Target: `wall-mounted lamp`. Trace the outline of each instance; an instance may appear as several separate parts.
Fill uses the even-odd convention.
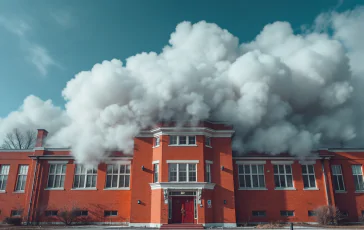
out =
[[[139,200],[136,202],[139,204],[141,204],[141,201]]]
[[[200,204],[200,207],[203,207],[203,204]]]
[[[221,166],[221,170],[223,171],[224,170],[224,166]]]
[[[227,202],[228,201],[224,200],[224,204],[227,204]]]
[[[143,166],[141,167],[144,172],[145,167]]]

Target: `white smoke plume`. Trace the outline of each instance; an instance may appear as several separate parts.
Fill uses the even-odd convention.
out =
[[[125,63],[115,59],[97,64],[89,71],[83,71],[70,80],[63,91],[63,95],[66,101],[66,117],[56,108],[45,108],[55,113],[53,119],[42,118],[40,123],[31,123],[45,128],[58,126],[59,130],[49,139],[48,144],[62,147],[71,146],[77,161],[94,164],[102,160],[108,150],[118,149],[127,153],[133,153],[133,138],[142,129],[152,125],[161,120],[176,120],[182,123],[209,119],[223,121],[233,125],[236,131],[233,146],[238,152],[256,151],[274,154],[286,152],[302,156],[309,155],[311,150],[319,146],[337,146],[343,141],[355,147],[364,136],[363,108],[361,94],[364,84],[364,68],[361,62],[364,56],[364,8],[358,8],[354,10],[342,13],[333,12],[320,15],[316,21],[315,28],[300,34],[294,33],[290,24],[286,22],[277,22],[265,26],[261,32],[253,41],[240,44],[238,38],[214,24],[202,21],[195,24],[184,22],[180,23],[161,53],[142,53],[128,58]],[[0,122],[0,133],[4,130],[3,125],[11,126],[11,114]],[[334,33],[324,32],[329,29]]]

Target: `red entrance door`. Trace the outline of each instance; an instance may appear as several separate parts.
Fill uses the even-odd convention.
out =
[[[193,223],[194,221],[194,197],[179,197],[175,196],[173,197],[172,198],[172,223]]]

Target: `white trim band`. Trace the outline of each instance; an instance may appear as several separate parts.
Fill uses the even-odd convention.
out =
[[[108,160],[104,162],[105,164],[116,165],[127,165],[131,164],[131,161],[129,160],[116,160],[110,161],[112,160]]]
[[[67,164],[70,162],[68,161],[48,161],[49,164]]]
[[[305,160],[301,160],[303,161],[299,161],[299,164],[304,165],[312,165],[316,164],[316,161],[310,160],[311,161]]]
[[[151,190],[162,189],[166,189],[185,190],[190,190],[203,189],[207,189],[211,190],[214,189],[215,185],[215,183],[199,182],[161,182],[159,183],[150,183],[151,189]]]
[[[213,164],[213,161],[207,160],[205,160],[205,163],[208,164]]]
[[[271,161],[271,163],[275,165],[284,164],[292,164],[295,162],[293,161]]]
[[[166,160],[166,163],[197,163],[195,164],[199,163],[199,160]]]
[[[264,161],[236,161],[236,164],[241,165],[245,165],[258,164],[256,165],[266,164],[266,163],[265,159]]]
[[[152,161],[152,164],[159,164],[159,160],[154,160],[156,161]]]

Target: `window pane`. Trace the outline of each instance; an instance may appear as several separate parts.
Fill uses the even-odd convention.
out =
[[[130,177],[131,176],[127,175],[125,177],[125,187],[129,187],[130,181]]]
[[[253,175],[252,177],[253,183],[253,187],[259,187],[258,178],[258,176],[257,175]]]
[[[189,143],[190,145],[194,145],[195,143],[195,136],[190,136],[188,137],[189,139]]]
[[[117,186],[118,179],[117,175],[113,175],[112,178],[111,187],[116,188]]]
[[[189,181],[191,182],[195,182],[196,180],[196,172],[189,172]]]
[[[291,165],[285,165],[286,173],[289,174],[291,173]]]
[[[302,165],[301,167],[302,169],[302,173],[305,174],[307,173],[307,169],[306,165]]]
[[[187,144],[187,140],[186,136],[179,136],[179,143],[180,145]]]
[[[245,175],[246,188],[247,187],[251,187],[251,182],[250,175]]]
[[[280,183],[279,176],[278,175],[274,175],[275,187],[280,187]]]
[[[189,164],[189,171],[196,171],[196,164]]]
[[[124,174],[126,169],[125,170],[125,165],[120,165],[120,173],[123,174]],[[116,170],[116,172],[117,172],[117,171]]]
[[[308,172],[310,173],[314,173],[314,169],[313,165],[308,165]]]
[[[309,178],[310,182],[310,186],[312,187],[316,187],[315,180],[315,179],[314,175],[310,175]]]
[[[56,166],[56,172],[57,174],[61,174],[62,172],[62,165],[59,164],[54,166]]]
[[[274,166],[274,173],[277,174],[278,172],[278,165],[274,165],[273,168]]]
[[[306,175],[303,176],[304,187],[307,188],[309,187],[309,183],[308,176]]]
[[[244,165],[239,165],[238,168],[238,172],[241,174],[245,173],[244,172]]]
[[[78,176],[76,175],[74,179],[74,183],[73,187],[76,188],[80,187],[79,186],[79,182],[80,176]]]
[[[286,187],[285,175],[284,177],[284,175],[280,175],[279,178],[280,182],[280,186],[282,187]]]
[[[111,187],[112,176],[111,175],[107,175],[106,187],[109,188]]]
[[[284,174],[284,165],[278,165],[279,167],[279,173]]]
[[[179,174],[179,181],[183,182],[187,181],[187,172],[184,172],[180,171]]]
[[[177,136],[169,136],[169,140],[170,142],[168,143],[172,145],[177,144]]]
[[[121,175],[119,178],[119,187],[125,187],[125,176]]]
[[[54,175],[49,175],[47,187],[50,188],[54,187],[53,186],[54,180]]]
[[[243,175],[239,175],[239,187],[245,187],[245,180]]]
[[[126,173],[129,174],[130,174],[130,171],[131,165],[126,165]]]
[[[83,175],[81,175],[79,179],[80,179],[79,183],[79,187],[85,187],[85,176]]]
[[[288,175],[287,178],[287,187],[293,187],[293,180],[291,175]]]
[[[256,165],[252,165],[251,167],[252,171],[253,174],[257,174],[257,166]]]
[[[55,186],[53,187],[57,187],[55,188],[60,187],[60,179],[61,181],[60,175],[56,175],[55,180]]]
[[[53,174],[55,173],[55,166],[56,165],[52,164],[50,166],[50,173]]]
[[[264,175],[259,175],[259,187],[265,187]]]
[[[262,165],[258,165],[258,173],[260,174],[264,174],[264,166]]]
[[[250,165],[246,165],[244,166],[245,170],[245,174],[249,174],[250,172]]]

